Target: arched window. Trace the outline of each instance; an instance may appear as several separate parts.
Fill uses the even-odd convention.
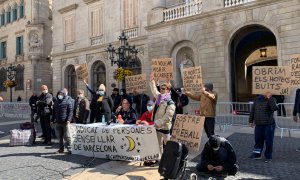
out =
[[[133,73],[133,75],[137,75],[142,73],[141,63],[139,59],[134,60],[136,61],[132,61],[134,62],[132,68],[131,69]]]
[[[92,78],[91,77],[92,81],[92,88],[95,90],[97,90],[99,85],[102,84],[106,85],[106,69],[104,63],[100,61],[98,61],[94,63],[92,67],[92,76],[91,74]]]
[[[1,68],[0,73],[0,91],[6,91],[6,89],[3,84],[3,82],[7,80],[7,73],[5,68]]]
[[[65,87],[66,89],[67,87],[69,94],[67,94],[73,98],[76,98],[77,94],[77,77],[75,69],[76,68],[72,65],[71,65],[67,67],[65,73],[66,76]]]
[[[22,65],[18,65],[16,68],[16,74],[15,79],[17,83],[17,87],[16,85],[15,90],[24,90],[24,66]]]

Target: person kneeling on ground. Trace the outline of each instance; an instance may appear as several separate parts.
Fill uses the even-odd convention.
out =
[[[231,145],[228,140],[223,137],[221,137],[217,135],[212,135],[209,139],[204,148],[201,154],[201,161],[196,167],[197,171],[202,172],[209,172],[214,173],[217,175],[222,175],[227,176],[227,174],[229,175],[233,175],[233,176],[237,173],[238,169],[238,167],[235,153]]]

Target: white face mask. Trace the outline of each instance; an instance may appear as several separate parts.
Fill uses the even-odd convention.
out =
[[[104,91],[102,90],[98,91],[97,90],[97,95],[98,93],[101,97],[102,96],[104,95]]]
[[[123,92],[120,92],[121,97],[123,94],[124,96]]]
[[[83,98],[83,94],[80,94],[76,97]]]
[[[154,110],[153,109],[153,106],[147,106],[147,110],[150,111]]]
[[[48,92],[48,90],[43,90],[42,92],[45,94],[49,93]]]
[[[218,151],[220,147],[216,147],[218,148],[211,148],[215,151]]]
[[[58,95],[58,99],[61,99],[59,100],[63,99],[64,96],[62,95]]]

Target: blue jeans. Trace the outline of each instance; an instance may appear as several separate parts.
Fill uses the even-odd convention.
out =
[[[254,152],[261,154],[265,143],[266,146],[264,154],[266,159],[272,159],[273,142],[275,129],[275,122],[274,124],[264,125],[256,125],[255,128],[255,141]]]

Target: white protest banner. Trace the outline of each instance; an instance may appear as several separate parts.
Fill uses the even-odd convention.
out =
[[[78,78],[78,80],[82,80],[80,81],[86,80],[87,82],[88,78],[88,72],[87,65],[85,62],[84,64],[78,65],[75,66],[75,70],[77,74]]]
[[[269,92],[275,95],[288,95],[290,92],[290,90],[291,68],[286,66],[253,66],[252,73],[252,94],[263,94],[267,92]]]
[[[135,91],[140,93],[145,92],[147,87],[146,82],[146,74],[139,74],[141,75],[127,76],[125,78],[126,92],[129,93],[133,93]]]
[[[199,151],[202,134],[204,123],[205,117],[201,116],[185,115],[181,114],[177,114],[175,122],[173,128],[171,140],[172,140],[185,144],[188,149],[191,150]]]
[[[70,127],[70,131],[72,142],[72,153],[86,156],[116,160],[137,161],[153,160],[159,158],[159,149],[157,137],[155,128],[152,126],[121,125],[114,125],[114,124],[107,126],[100,123],[93,123],[95,124],[81,125],[77,124]]]
[[[155,79],[162,80],[172,80],[173,78],[173,63],[172,65],[173,59],[171,58],[162,58],[160,59],[152,59],[152,72],[154,72],[154,75]]]
[[[199,66],[200,67],[196,67],[184,68],[183,71],[183,84],[185,91],[196,93],[200,93],[202,89],[203,86],[202,75],[201,67]]]
[[[300,54],[298,54],[290,56],[289,63],[290,61],[291,71],[291,86],[294,87],[299,87],[300,85]]]

